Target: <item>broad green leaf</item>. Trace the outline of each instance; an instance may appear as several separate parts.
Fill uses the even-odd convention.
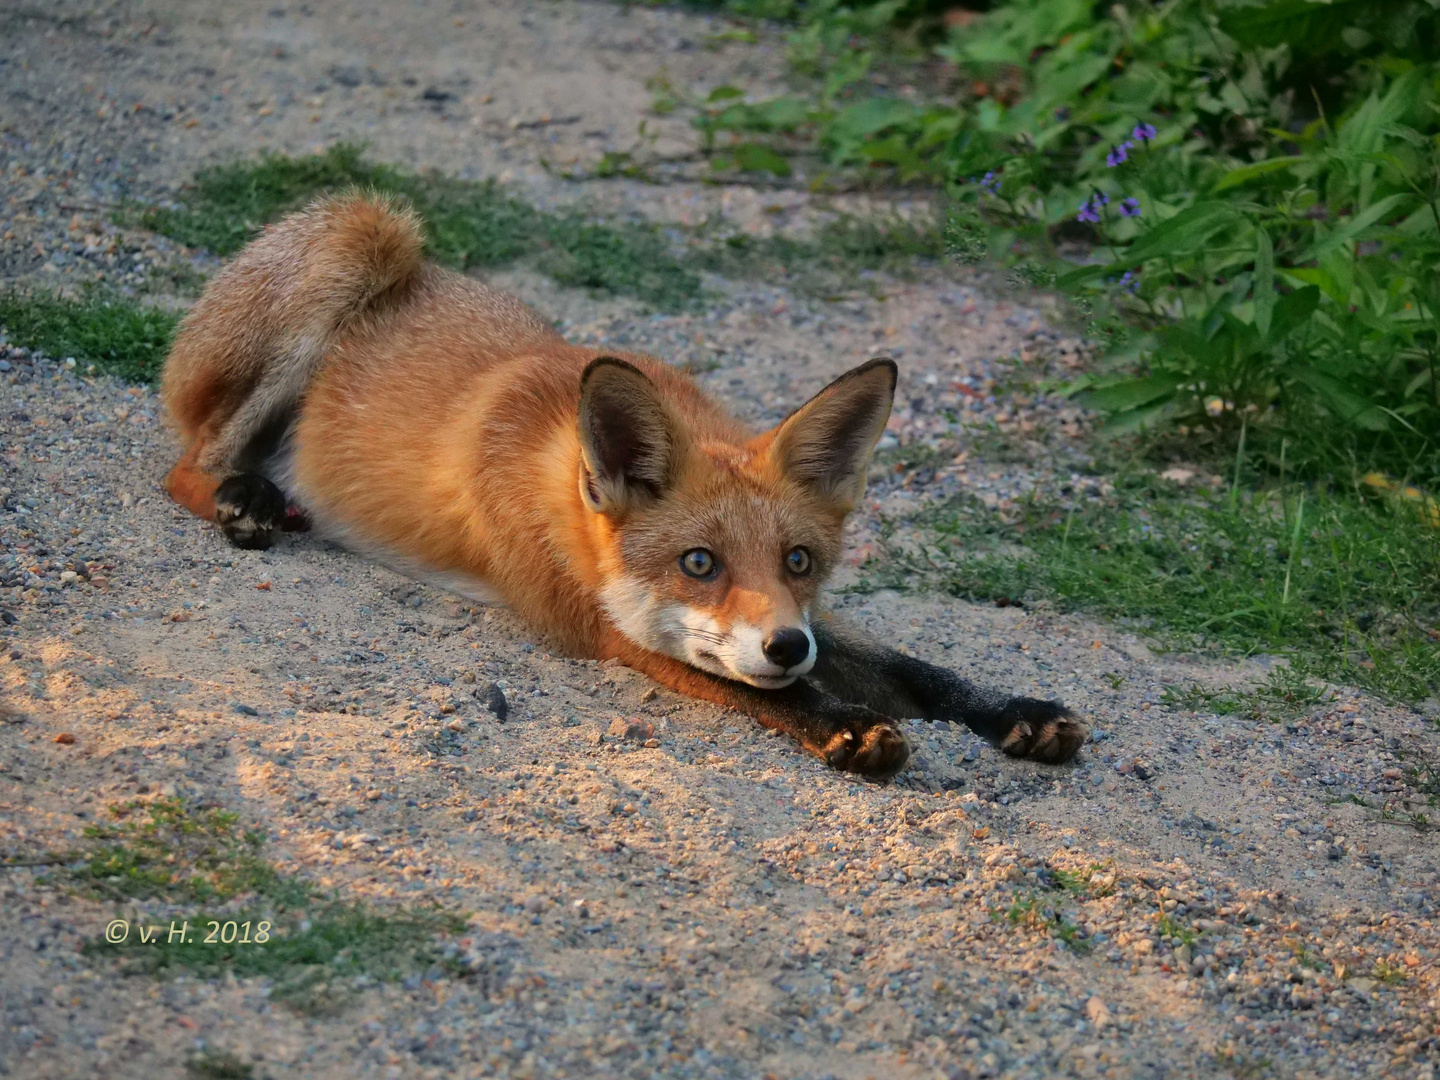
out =
[[[1364,23],[1375,7],[1373,0],[1338,0],[1329,4],[1309,0],[1271,0],[1257,5],[1223,9],[1219,15],[1220,28],[1243,45],[1268,47],[1287,45],[1299,56],[1333,51],[1344,47],[1343,32],[1350,27]]]
[[[727,100],[744,97],[744,91],[732,85],[723,85],[713,89],[705,99],[707,103],[716,103]]]
[[[1267,337],[1269,345],[1275,345],[1311,316],[1319,304],[1321,293],[1317,286],[1311,285],[1282,296],[1275,303],[1270,328]]]
[[[1359,237],[1361,233],[1414,197],[1407,193],[1396,193],[1380,200],[1361,212],[1346,219],[1340,227],[1320,238],[1294,260],[1301,263],[1322,259],[1327,255]]]
[[[753,172],[768,172],[778,176],[788,176],[791,172],[790,163],[781,155],[769,147],[753,143],[744,143],[729,149],[738,170]]]
[[[1297,381],[1311,390],[1330,412],[1345,423],[1376,432],[1388,430],[1390,426],[1388,415],[1384,409],[1348,388],[1338,380],[1310,367],[1297,373]]]
[[[1274,256],[1272,242],[1265,228],[1258,228],[1257,233],[1257,248],[1255,262],[1253,300],[1255,325],[1261,336],[1268,336],[1276,300],[1274,285]]]
[[[1141,236],[1122,256],[1115,265],[1120,268],[1129,268],[1155,257],[1187,255],[1199,250],[1217,232],[1239,220],[1236,212],[1228,203],[1207,202],[1200,203],[1169,218]]]
[[[1302,267],[1298,268],[1284,268],[1279,272],[1287,278],[1298,283],[1316,286],[1335,303],[1343,306],[1348,304],[1348,289],[1345,284],[1337,280],[1323,268],[1315,267]]]
[[[830,137],[837,140],[859,140],[911,120],[916,116],[919,110],[908,102],[894,98],[872,97],[841,110],[829,126]]]
[[[1176,389],[1176,379],[1172,376],[1157,375],[1127,380],[1082,391],[1078,396],[1083,404],[1104,412],[1117,412],[1136,409],[1172,395]]]
[[[1304,155],[1289,156],[1274,158],[1234,169],[1224,175],[1211,191],[1217,193],[1228,189],[1245,184],[1255,179],[1288,168],[1308,160]]]

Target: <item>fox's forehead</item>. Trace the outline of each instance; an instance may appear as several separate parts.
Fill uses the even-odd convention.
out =
[[[701,481],[677,485],[626,530],[626,556],[634,560],[658,556],[670,561],[677,551],[699,546],[711,549],[736,571],[751,563],[768,573],[777,567],[780,554],[792,546],[806,546],[824,559],[839,551],[841,522],[818,507],[799,489],[780,480],[766,480],[742,470],[719,467]]]
[[[697,444],[694,448],[693,463],[703,469],[707,468],[721,474],[736,477],[746,476],[756,479],[762,478],[769,470],[765,468],[763,456],[755,446],[749,444],[739,445],[727,442],[710,441]]]

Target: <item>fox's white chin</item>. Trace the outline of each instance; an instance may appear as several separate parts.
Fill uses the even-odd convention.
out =
[[[800,675],[769,676],[732,673],[728,676],[734,679],[762,689],[774,690],[783,688],[790,685],[798,679]]]

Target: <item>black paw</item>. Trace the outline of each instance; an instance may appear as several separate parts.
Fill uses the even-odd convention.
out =
[[[1001,750],[1011,756],[1052,764],[1064,763],[1072,759],[1087,739],[1088,727],[1059,702],[1025,698],[1013,698],[1004,706],[999,727],[1003,733],[997,742]]]
[[[222,482],[215,492],[216,520],[226,537],[237,547],[244,549],[264,549],[271,546],[274,531],[285,519],[286,501],[282,492],[269,479],[257,474],[237,474]]]
[[[834,734],[820,750],[820,756],[832,767],[842,771],[852,772],[873,780],[889,780],[905,766],[911,751],[904,734],[894,721],[865,709],[857,708],[855,717],[840,721]]]

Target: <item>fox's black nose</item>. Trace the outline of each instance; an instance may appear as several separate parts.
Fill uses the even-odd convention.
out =
[[[762,648],[767,658],[780,667],[787,669],[801,663],[808,657],[810,649],[810,641],[803,629],[787,628],[773,632],[763,644]]]

